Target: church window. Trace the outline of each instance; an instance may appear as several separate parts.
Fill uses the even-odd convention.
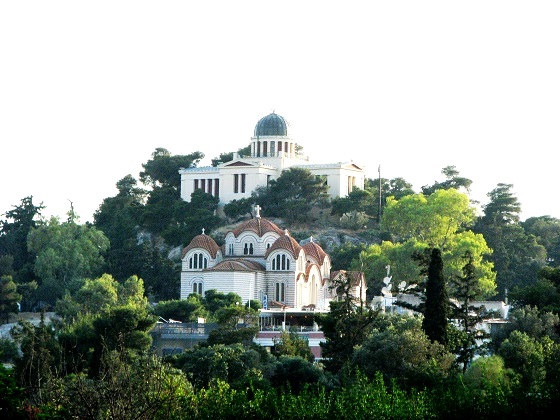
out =
[[[239,191],[239,176],[238,174],[234,174],[234,193],[238,193]]]
[[[268,142],[264,141],[266,142],[263,142],[263,156],[266,157],[268,156],[268,149],[267,151]]]
[[[212,194],[213,179],[208,179],[208,188],[206,192],[210,194]]]
[[[202,253],[196,253],[192,254],[189,260],[189,269],[200,269],[207,268],[208,264],[208,260],[206,256]]]
[[[277,271],[283,271],[290,270],[290,261],[289,257],[286,256],[286,254],[277,254],[275,258],[272,261],[272,270]]]
[[[199,181],[200,180],[196,179],[194,181],[194,190],[200,189],[199,188]]]
[[[252,243],[245,243],[244,246],[244,255],[253,255],[254,253],[254,248]]]
[[[278,283],[275,283],[275,300],[279,301],[280,302],[284,302],[285,300],[285,284],[280,282],[276,282]]]
[[[234,255],[234,245],[235,244],[232,243],[228,244],[228,255]]]
[[[241,193],[245,193],[246,191],[246,174],[241,174]]]
[[[219,178],[216,178],[214,181],[214,196],[219,196]]]
[[[200,295],[204,294],[203,293],[203,285],[201,281],[194,281],[193,284],[192,293],[196,293]]]
[[[271,156],[275,156],[275,142],[272,141],[270,144],[270,152]]]
[[[206,192],[206,181],[205,179],[201,179],[200,181],[201,185],[201,189],[205,192]]]

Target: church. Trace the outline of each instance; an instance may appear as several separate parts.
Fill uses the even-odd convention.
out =
[[[352,279],[354,296],[360,296],[365,300],[366,286],[363,273],[331,271],[331,263],[329,255],[311,238],[301,245],[285,230],[260,215],[260,210],[257,205],[255,217],[242,223],[225,235],[224,243],[221,247],[208,235],[203,232],[195,237],[182,251],[181,299],[186,299],[192,292],[204,295],[206,291],[214,289],[219,292],[226,293],[232,292],[238,294],[244,303],[254,299],[260,301],[264,309],[271,307],[291,308],[302,310],[328,311],[330,301],[337,298],[336,289],[331,287],[337,276],[347,275]]]
[[[288,136],[288,124],[283,117],[273,112],[259,120],[256,125],[250,143],[251,156],[240,156],[235,152],[233,160],[214,166],[180,169],[181,189],[181,198],[186,201],[190,201],[192,193],[196,190],[200,189],[219,198],[219,209],[231,201],[250,197],[252,192],[259,186],[266,186],[270,181],[278,178],[283,170],[293,167],[306,169],[316,176],[324,179],[331,197],[344,197],[355,188],[364,189],[365,177],[365,167],[352,162],[322,163],[311,163],[308,157],[303,156],[298,153],[298,144]],[[337,150],[333,147],[333,156]]]

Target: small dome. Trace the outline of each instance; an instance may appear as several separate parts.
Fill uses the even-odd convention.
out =
[[[294,238],[288,235],[283,235],[274,242],[272,246],[268,248],[265,254],[266,259],[274,251],[280,249],[284,250],[288,252],[292,255],[294,259],[297,259],[300,251],[302,248]]]
[[[327,255],[323,249],[316,243],[312,241],[309,242],[303,245],[303,247],[305,254],[312,257],[321,265],[322,265]]]
[[[216,258],[216,256],[220,248],[213,239],[209,236],[203,233],[199,235],[195,236],[188,246],[183,249],[181,257],[182,259],[191,249],[198,248],[204,249],[208,251],[212,258]]]
[[[287,123],[283,117],[278,115],[274,113],[274,112],[260,119],[256,125],[254,133],[255,137],[264,136],[287,136]]]

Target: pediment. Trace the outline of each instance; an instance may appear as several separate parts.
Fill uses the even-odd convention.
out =
[[[252,167],[256,165],[241,161],[231,161],[233,162],[228,162],[223,165],[222,167]]]

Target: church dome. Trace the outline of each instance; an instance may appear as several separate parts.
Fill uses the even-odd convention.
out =
[[[272,113],[260,119],[257,124],[254,133],[255,137],[264,136],[287,136],[287,121],[281,116],[274,113]]]
[[[275,241],[272,246],[268,248],[265,254],[266,259],[273,251],[278,250],[284,250],[288,252],[292,255],[294,259],[297,259],[300,251],[302,248],[295,239],[287,234],[284,234]]]
[[[263,237],[266,233],[273,232],[279,235],[283,235],[284,231],[272,222],[264,218],[256,217],[244,222],[239,226],[232,231],[233,235],[237,237],[242,233],[248,231],[255,233],[259,237]]]
[[[216,258],[216,256],[220,248],[214,240],[209,236],[203,233],[202,234],[195,236],[188,246],[184,248],[182,252],[181,257],[182,258],[192,249],[196,248],[200,248],[206,250],[210,254],[212,258]]]
[[[327,256],[326,252],[316,243],[311,239],[311,241],[303,245],[303,247],[305,254],[311,256],[321,265],[322,265],[324,261]]]

